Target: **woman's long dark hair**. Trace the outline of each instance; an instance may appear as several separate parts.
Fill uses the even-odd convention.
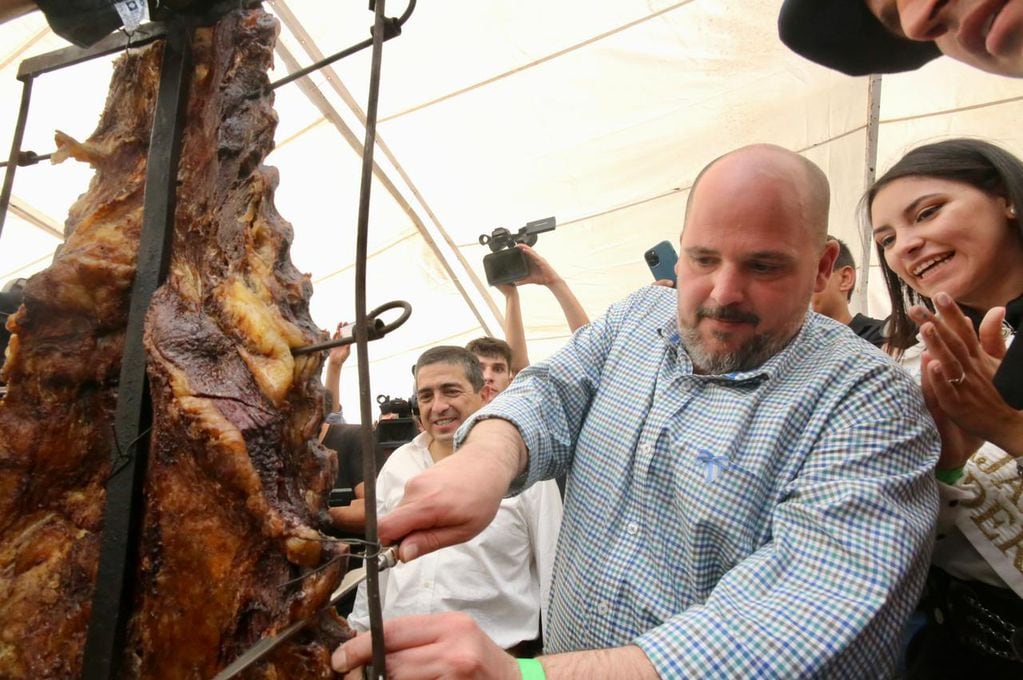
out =
[[[1007,151],[990,143],[976,139],[956,138],[922,146],[910,151],[870,187],[861,202],[861,212],[866,223],[870,226],[872,204],[879,190],[895,180],[910,176],[939,178],[968,184],[990,195],[1004,198],[1019,211],[1023,212],[1023,161]],[[915,343],[917,330],[906,311],[909,306],[921,303],[934,310],[931,300],[919,294],[903,282],[888,265],[881,244],[875,244],[892,304],[892,312],[887,331],[888,346],[897,356]],[[1021,240],[1023,240],[1023,227],[1019,218],[1013,218],[1013,223]]]

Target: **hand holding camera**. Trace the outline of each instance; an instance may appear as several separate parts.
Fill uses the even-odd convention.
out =
[[[493,251],[484,257],[483,262],[488,284],[495,286],[521,281],[531,276],[534,271],[525,252],[517,247],[520,243],[530,247],[536,243],[538,234],[555,229],[557,220],[553,217],[529,222],[515,234],[504,228],[497,228],[490,235],[482,234],[479,238],[480,245],[486,245]]]

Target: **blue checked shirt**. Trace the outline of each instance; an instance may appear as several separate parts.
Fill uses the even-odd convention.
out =
[[[529,467],[514,488],[567,473],[566,507],[555,565],[546,649],[547,653],[638,644],[663,677],[884,677],[894,665],[901,628],[917,601],[928,565],[938,500],[933,472],[940,441],[916,385],[900,368],[841,324],[812,313],[790,345],[755,371],[724,376],[696,375],[677,334],[675,291],[649,286],[611,308],[605,317],[581,329],[555,356],[524,371],[505,392],[461,428],[459,442],[478,418],[501,417],[517,425],[529,450]]]

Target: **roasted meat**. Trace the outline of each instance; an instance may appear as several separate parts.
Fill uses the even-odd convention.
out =
[[[261,164],[271,148],[276,121],[266,71],[271,63],[277,23],[258,7],[231,11],[215,27],[197,29],[193,42],[194,64],[182,150],[170,274],[154,297],[146,318],[145,338],[153,413],[145,491],[144,523],[125,667],[131,678],[209,678],[259,638],[320,609],[343,572],[345,550],[319,532],[329,525],[324,500],[337,468],[332,453],[315,442],[323,410],[319,355],[292,357],[291,349],[325,339],[307,313],[311,284],[290,263],[291,226],[273,208],[276,171]],[[10,320],[12,339],[5,370],[10,391],[0,405],[0,678],[79,677],[97,567],[106,482],[112,474],[111,452],[130,443],[114,443],[111,427],[141,216],[148,141],[159,75],[160,43],[121,57],[98,129],[84,144],[58,135],[61,153],[93,164],[97,175],[70,212],[67,241],[51,267],[28,280],[23,308]],[[350,632],[330,613],[249,672],[247,677],[330,678],[329,653]]]

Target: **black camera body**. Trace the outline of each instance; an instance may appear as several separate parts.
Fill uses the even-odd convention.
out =
[[[418,432],[417,422],[418,412],[415,396],[408,400],[400,398],[392,398],[388,395],[378,395],[377,400],[382,415],[396,414],[396,418],[378,420],[376,431],[376,438],[378,446],[392,450],[414,439]]]
[[[505,228],[496,228],[491,235],[482,234],[479,238],[480,245],[487,245],[492,252],[486,255],[483,260],[486,277],[489,285],[498,285],[510,283],[526,277],[529,272],[527,256],[516,248],[515,244],[522,243],[532,246],[536,243],[538,234],[556,229],[556,217],[549,217],[544,219],[531,221],[514,233]]]
[[[412,418],[418,409],[415,407],[414,400],[409,400],[398,398],[392,398],[388,395],[378,395],[377,400],[380,409],[381,415],[396,414],[398,418]]]

